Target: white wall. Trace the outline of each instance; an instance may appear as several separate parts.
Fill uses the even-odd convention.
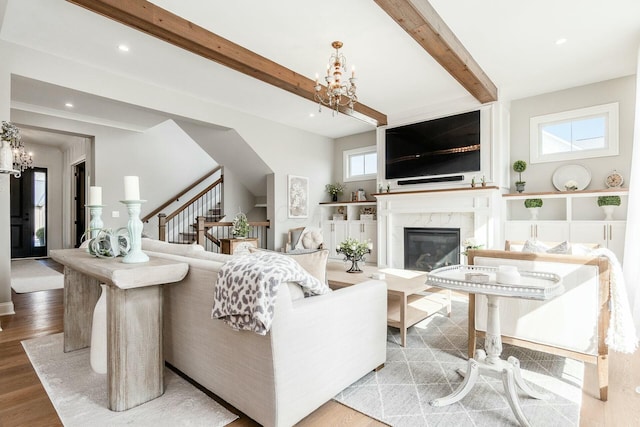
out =
[[[345,190],[338,200],[349,200],[351,193],[361,188],[364,189],[368,199],[375,200],[370,194],[378,192],[376,179],[372,179],[357,181],[344,182],[344,172],[343,151],[370,146],[376,147],[376,131],[371,131],[363,133],[336,139],[334,144],[335,150],[333,158],[334,170],[332,182],[340,182],[345,184]],[[326,201],[330,201],[330,196],[325,192],[325,197]]]
[[[635,103],[635,76],[620,78],[513,101],[511,105],[511,156],[509,165],[512,183],[517,180],[517,174],[510,169],[515,160],[521,159],[527,162],[528,166],[522,177],[526,184],[525,192],[556,191],[552,183],[552,175],[558,167],[568,164],[578,164],[587,168],[591,173],[592,179],[587,189],[605,189],[604,178],[615,169],[625,177],[630,175]],[[557,162],[530,164],[529,153],[530,146],[529,135],[529,121],[531,117],[608,103],[619,102],[619,155],[615,156]],[[510,192],[516,192],[513,183]]]
[[[11,257],[10,236],[10,179],[15,179],[6,174],[0,174],[0,315],[8,314],[12,314],[14,311],[11,295],[11,284],[10,280],[11,266],[10,261]],[[5,61],[0,61],[0,118],[5,121],[10,120],[10,79],[9,68]],[[0,2],[0,17],[1,19],[7,2]]]

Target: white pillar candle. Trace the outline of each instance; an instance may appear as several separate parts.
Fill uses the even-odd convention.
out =
[[[89,189],[89,196],[88,205],[92,206],[101,205],[102,205],[102,188],[98,186],[90,186]]]
[[[139,181],[139,176],[124,176],[125,196],[124,200],[140,200]]]

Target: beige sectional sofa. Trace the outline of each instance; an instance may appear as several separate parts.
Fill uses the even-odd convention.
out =
[[[198,245],[175,245],[143,238],[142,250],[151,255],[189,262],[189,272],[183,281],[164,287],[164,360],[230,404],[264,426],[291,426],[321,406],[339,392],[369,372],[383,365],[386,358],[386,285],[380,281],[369,281],[324,295],[305,298],[301,297],[294,284],[284,284],[279,287],[272,329],[264,336],[247,331],[235,331],[222,321],[210,318],[218,270],[230,256],[206,252]]]

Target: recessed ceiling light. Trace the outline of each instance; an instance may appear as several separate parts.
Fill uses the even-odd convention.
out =
[[[556,40],[555,44],[557,45],[561,45],[567,42],[567,39],[565,38],[560,38]]]
[[[119,50],[124,52],[128,52],[129,51],[129,47],[128,46],[124,44],[120,44],[118,47]]]
[[[310,113],[309,116],[311,118],[315,117],[315,114],[314,113]]]
[[[65,106],[69,108],[72,108],[73,106],[73,104],[69,102],[65,103]]]

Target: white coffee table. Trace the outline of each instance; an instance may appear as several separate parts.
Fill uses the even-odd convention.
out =
[[[484,351],[477,348],[473,358],[468,360],[466,372],[459,372],[465,378],[457,389],[449,395],[429,402],[433,406],[445,406],[459,401],[471,391],[480,374],[492,376],[502,380],[508,402],[517,419],[522,426],[530,426],[521,408],[517,395],[517,386],[530,396],[537,399],[544,399],[549,397],[532,389],[524,381],[521,375],[519,360],[512,356],[505,360],[501,359],[502,345],[499,314],[499,297],[511,297],[544,300],[553,298],[564,292],[560,276],[552,273],[520,271],[521,281],[519,285],[505,285],[496,283],[496,267],[471,266],[459,265],[437,269],[427,274],[427,284],[431,286],[477,294],[487,295],[488,304],[487,327]],[[466,279],[468,273],[488,275],[488,280],[485,284]]]

